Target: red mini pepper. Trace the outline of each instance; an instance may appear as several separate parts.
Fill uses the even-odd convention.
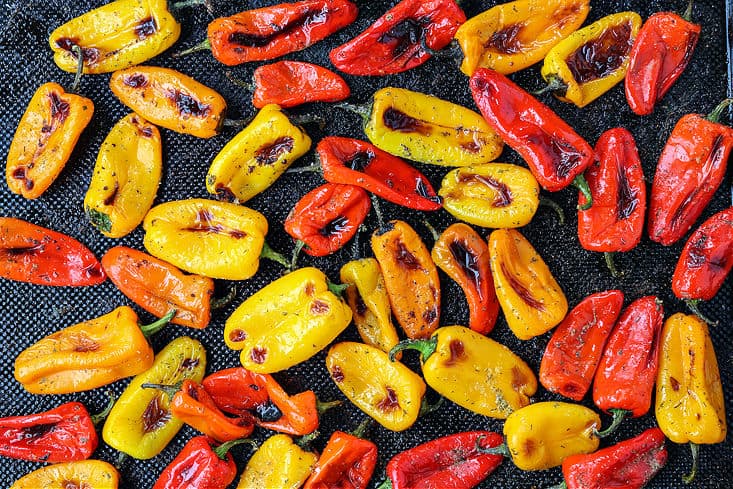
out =
[[[540,365],[539,377],[542,384],[548,391],[558,393],[573,400],[581,401],[590,387],[608,337],[621,311],[624,295],[620,290],[610,290],[589,295],[573,309],[556,329],[548,343]]]
[[[367,142],[349,138],[330,136],[321,140],[316,148],[325,179],[329,182],[354,185],[361,187],[391,202],[417,210],[436,210],[442,208],[441,200],[426,177],[422,173],[399,158],[388,153]]]
[[[19,219],[7,217],[0,217],[0,277],[18,281],[42,285],[63,286],[87,286],[101,283],[107,278],[101,265],[91,251],[78,241],[68,236]]]
[[[648,227],[649,236],[653,241],[669,246],[682,238],[693,225],[710,201],[725,176],[728,157],[733,146],[733,129],[717,122],[723,110],[732,103],[733,99],[726,99],[706,118],[697,114],[689,114],[682,117],[675,126],[665,146],[659,159],[651,191]]]
[[[430,58],[432,51],[441,49],[450,43],[459,27],[466,21],[466,16],[454,0],[402,0],[359,35],[347,43],[332,50],[329,55],[332,62],[340,71],[354,75],[382,75],[402,72],[413,68],[422,64]]]
[[[245,416],[251,411],[268,404],[269,396],[267,392],[258,385],[253,373],[242,367],[235,367],[212,373],[202,380],[202,384],[218,408],[227,413],[237,416]]]
[[[350,88],[341,76],[323,67],[309,63],[287,60],[261,66],[254,70],[254,82],[253,105],[259,109],[269,104],[276,104],[284,108],[292,107],[309,102],[334,102],[344,100],[350,96]]]

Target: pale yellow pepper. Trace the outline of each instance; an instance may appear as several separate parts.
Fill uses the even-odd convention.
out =
[[[293,442],[292,438],[284,434],[276,434],[267,439],[249,460],[236,488],[239,489],[299,489],[310,475],[313,467],[319,458],[315,453],[304,450]]]
[[[106,462],[98,460],[84,460],[53,464],[38,469],[20,478],[9,489],[71,489],[75,488],[92,489],[117,489],[119,482],[119,473],[113,466]]]

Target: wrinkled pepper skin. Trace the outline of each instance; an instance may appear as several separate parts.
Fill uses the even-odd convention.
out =
[[[478,68],[489,68],[504,74],[510,74],[528,67],[542,60],[550,49],[581,26],[589,12],[589,0],[518,0],[497,5],[466,21],[455,34],[464,56],[460,68],[463,73],[470,77]]]
[[[110,79],[110,88],[122,103],[153,124],[181,133],[203,138],[209,138],[218,134],[223,123],[227,107],[226,102],[220,94],[190,77],[172,69],[153,66],[137,66],[114,72]]]
[[[259,212],[237,204],[201,199],[189,199],[160,204],[149,211],[144,220],[144,245],[150,254],[188,272],[214,278],[230,280],[246,280],[256,273],[268,226],[266,218]]]
[[[437,269],[428,250],[415,230],[404,221],[394,220],[374,232],[371,239],[371,247],[382,271],[393,314],[396,319],[409,338],[428,338],[438,326],[440,318],[441,290]]]
[[[542,187],[550,191],[558,191],[566,187],[594,161],[594,153],[590,145],[565,122],[550,109],[503,75],[492,70],[479,69],[472,76],[469,83],[473,97],[482,114],[489,124],[509,146],[521,155]]]
[[[67,162],[79,138],[93,116],[94,104],[90,99],[71,93],[66,93],[62,87],[55,83],[45,83],[37,89],[19,123],[9,149],[6,164],[6,181],[11,191],[28,199],[36,199],[46,191],[59,175]]]
[[[318,458],[316,454],[304,450],[294,443],[289,436],[282,434],[276,434],[264,441],[261,446],[249,460],[236,488],[237,489],[270,489],[274,488],[289,489],[299,489],[310,475]]]
[[[539,376],[541,384],[550,392],[558,393],[575,401],[581,401],[590,387],[602,355],[608,337],[621,311],[624,295],[620,290],[610,290],[590,295],[584,299],[570,312],[556,329],[547,345],[541,361]]]
[[[350,323],[352,315],[349,306],[328,289],[328,279],[319,269],[307,267],[292,271],[264,287],[244,301],[226,321],[224,335],[226,345],[235,350],[241,350],[240,359],[242,366],[256,373],[272,373],[289,368],[310,358],[331,343]]]
[[[51,489],[85,488],[96,489],[117,489],[119,482],[119,473],[113,466],[106,462],[97,460],[83,460],[56,464],[42,467],[20,478],[9,489],[36,489],[40,488]]]
[[[506,420],[503,431],[512,460],[518,468],[528,471],[542,470],[558,466],[569,456],[594,452],[598,448],[600,441],[594,432],[601,427],[600,416],[588,408],[580,405],[561,402],[540,402],[532,404],[514,412]]]
[[[433,96],[401,88],[390,87],[379,90],[374,94],[370,113],[364,127],[365,134],[375,146],[393,155],[423,163],[445,166],[464,166],[486,163],[498,157],[503,149],[503,142],[480,114],[464,107]]]
[[[207,393],[211,396],[218,408],[227,413],[237,416],[244,416],[250,411],[268,403],[269,395],[266,390],[261,388],[256,379],[257,374],[241,367],[236,367],[218,371],[209,375],[203,379],[202,384]]]
[[[489,163],[480,165],[454,169],[445,175],[438,193],[443,200],[443,206],[446,211],[455,217],[470,224],[488,228],[512,228],[521,227],[529,223],[539,207],[539,184],[530,171],[520,166],[502,163]]]
[[[0,277],[12,280],[42,285],[59,286],[91,286],[104,282],[106,276],[99,261],[88,248],[76,240],[61,233],[18,219],[0,216]]]
[[[431,54],[423,48],[423,44],[432,50],[439,50],[449,44],[458,28],[466,19],[465,15],[454,0],[402,0],[359,35],[346,43],[333,49],[329,55],[331,61],[336,68],[351,75],[384,75],[404,72],[422,64],[430,58]]]
[[[657,379],[655,406],[655,415],[660,428],[669,439],[676,443],[714,444],[724,441],[727,432],[725,406],[718,364],[708,329],[706,324],[696,316],[677,313],[666,320],[662,333],[660,363]]]
[[[84,73],[94,74],[111,72],[142,63],[156,56],[166,50],[178,40],[181,27],[169,10],[167,0],[116,0],[73,19],[55,29],[50,35],[49,44],[54,53],[54,61],[58,67],[67,72],[76,72],[78,61],[71,48],[76,45],[81,48],[84,61]]]
[[[665,436],[659,428],[651,428],[633,438],[602,449],[592,454],[578,455],[573,455],[565,459],[562,464],[562,469],[567,489],[604,489],[608,488],[629,489],[642,489],[666,463],[668,454],[665,445]]]
[[[107,314],[92,320],[67,327],[40,340],[20,353],[16,359],[14,375],[27,391],[36,394],[64,394],[84,391],[112,383],[117,380],[144,372],[153,365],[153,351],[138,325],[138,316],[129,306],[121,306]]]
[[[205,436],[197,436],[189,440],[180,452],[163,471],[157,480],[152,489],[187,489],[191,488],[210,489],[224,489],[235,480],[237,469],[232,456],[229,452],[223,458],[214,452],[212,445],[213,441]]]
[[[271,375],[252,373],[256,385],[267,393],[269,404],[274,405],[281,414],[277,420],[269,420],[254,418],[257,425],[268,429],[295,436],[303,436],[314,432],[319,426],[319,415],[318,400],[312,389],[290,396]],[[270,406],[260,406],[266,409]]]
[[[388,354],[372,346],[354,342],[340,342],[331,347],[326,358],[326,366],[335,384],[350,401],[365,413],[387,429],[393,431],[404,431],[413,425],[419,415],[421,402],[426,390],[425,381],[400,362],[390,362]]]
[[[350,96],[350,88],[341,76],[323,67],[310,63],[287,60],[261,66],[255,69],[253,76],[255,88],[252,100],[255,108],[262,108],[270,104],[276,104],[283,108],[288,108],[311,102],[335,102],[343,100]]]
[[[511,331],[520,339],[526,340],[547,332],[562,321],[568,310],[568,303],[562,290],[545,263],[529,242],[519,231],[511,229],[496,229],[489,235],[489,248],[491,268],[497,297]]]
[[[434,245],[431,254],[434,263],[461,287],[465,294],[469,311],[469,327],[476,332],[489,335],[495,324],[498,316],[499,306],[494,287],[489,260],[489,251],[485,240],[480,237],[472,228],[465,224],[457,223],[448,227],[440,236]]]
[[[120,120],[112,129],[102,144],[97,159],[90,184],[84,199],[84,210],[91,223],[107,237],[120,238],[130,233],[140,224],[152,205],[161,179],[162,167],[162,145],[158,128],[133,113]]]
[[[358,14],[357,5],[347,0],[306,0],[295,3],[286,3],[245,11],[231,16],[216,19],[208,25],[208,38],[210,42],[213,56],[223,64],[231,66],[253,61],[269,60],[302,50],[334,33],[353,22]]]
[[[310,150],[311,140],[303,129],[293,124],[277,105],[267,105],[260,110],[250,124],[229,141],[213,160],[206,177],[206,186],[209,193],[223,199],[245,202],[266,189],[279,178],[292,163]]]
[[[710,300],[715,296],[733,267],[733,206],[710,217],[691,235],[684,247],[675,269],[672,280],[672,290],[677,298],[690,299]]]
[[[183,426],[183,422],[171,415],[169,396],[163,392],[155,389],[145,389],[140,386],[146,383],[173,385],[186,379],[200,382],[203,378],[206,366],[206,353],[203,347],[197,340],[187,337],[179,337],[171,342],[157,354],[152,367],[134,378],[116,402],[105,422],[102,434],[104,441],[113,448],[138,459],[150,459],[162,451]]]
[[[313,469],[310,477],[306,482],[303,489],[323,489],[330,488],[363,489],[367,488],[377,462],[378,448],[373,442],[341,431],[334,431]]]
[[[595,150],[599,160],[587,168],[585,177],[592,194],[593,204],[589,210],[579,210],[588,203],[586,197],[579,191],[578,235],[581,246],[587,250],[602,252],[625,252],[635,247],[642,238],[646,209],[646,186],[642,168],[635,142],[632,134],[624,128],[615,128],[604,132],[596,144]]]

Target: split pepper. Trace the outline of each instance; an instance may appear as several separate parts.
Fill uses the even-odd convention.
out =
[[[269,104],[276,104],[283,108],[288,108],[311,102],[335,102],[343,100],[350,96],[350,89],[341,76],[321,66],[299,61],[287,60],[257,67],[253,75],[253,105],[257,108],[262,108]]]
[[[305,450],[288,436],[283,434],[276,434],[264,441],[260,447],[250,458],[243,472],[236,489],[300,489],[310,475],[318,457],[315,453]]]
[[[9,489],[68,488],[73,488],[118,489],[119,479],[119,473],[113,466],[106,462],[97,460],[82,460],[49,465],[38,469],[22,477],[12,484]]]

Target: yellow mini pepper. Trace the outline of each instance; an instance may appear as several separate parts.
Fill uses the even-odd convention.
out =
[[[318,459],[316,454],[305,450],[293,442],[292,438],[284,434],[276,434],[263,442],[261,446],[249,460],[238,484],[236,489],[299,489],[310,475],[312,468]]]
[[[54,60],[58,67],[69,72],[75,72],[77,65],[77,57],[72,51],[72,46],[79,46],[83,54],[85,73],[105,73],[114,71],[141,63],[163,52],[176,42],[180,34],[181,27],[168,9],[168,0],[116,0],[86,13],[67,22],[54,30],[49,39],[50,46],[54,53]]]
[[[119,482],[119,473],[113,466],[106,462],[97,460],[85,460],[71,462],[59,463],[42,467],[20,478],[9,489],[72,489],[76,488],[89,489],[117,489]]]
[[[84,200],[84,209],[91,223],[101,231],[105,236],[117,238],[127,235],[139,225],[152,205],[160,182],[162,167],[162,148],[160,134],[156,127],[133,113],[120,120],[112,129],[102,144],[97,159],[91,181]]]

